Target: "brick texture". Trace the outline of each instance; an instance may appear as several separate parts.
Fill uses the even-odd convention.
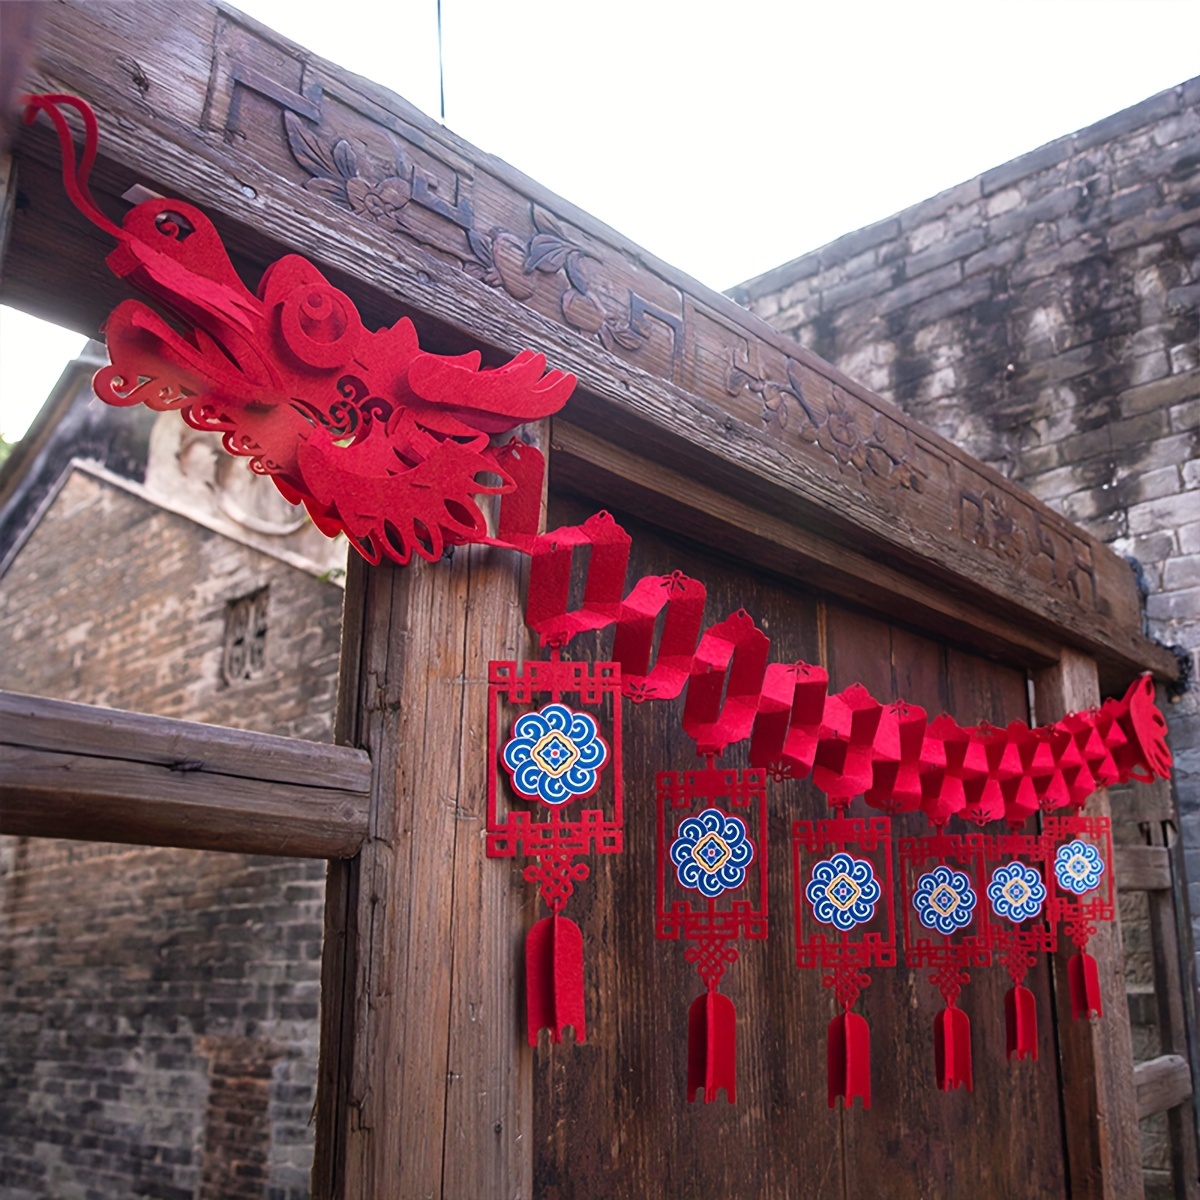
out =
[[[730,296],[1003,473],[1138,563],[1149,592],[1146,609],[1150,634],[1190,656],[1194,680],[1200,680],[1200,158],[1200,80],[1193,80],[1069,137],[1064,137],[889,219],[733,289]],[[1178,807],[1189,860],[1200,867],[1200,685],[1195,684],[1168,709]],[[848,282],[840,244],[870,248],[881,268]],[[1135,990],[1147,987],[1147,962],[1132,909],[1130,981]],[[1154,1039],[1143,1030],[1141,1050],[1150,1057]]]
[[[290,1200],[308,1196],[325,864],[319,862],[49,840],[0,838],[0,1197]],[[342,594],[331,584],[170,513],[101,479],[76,470],[0,581],[0,687],[318,740],[330,738]],[[231,600],[268,588],[266,671],[260,678],[229,684],[221,673],[226,608]]]

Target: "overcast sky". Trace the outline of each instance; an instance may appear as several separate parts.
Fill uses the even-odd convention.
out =
[[[725,0],[442,0],[446,124],[710,286],[723,289],[1200,73],[1200,0]],[[242,0],[242,9],[328,59],[386,85],[435,117],[439,107],[436,0]],[[0,434],[19,436],[81,338],[75,335],[40,340],[27,319],[0,311]]]

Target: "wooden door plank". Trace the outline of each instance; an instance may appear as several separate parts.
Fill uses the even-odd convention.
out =
[[[742,942],[720,985],[737,1012],[737,1101],[686,1101],[687,1007],[705,988],[681,942],[655,939],[655,775],[660,770],[689,770],[699,764],[693,742],[681,731],[679,703],[650,703],[625,706],[625,853],[593,859],[591,876],[578,886],[566,911],[584,930],[589,1038],[585,1045],[541,1043],[535,1055],[535,1198],[542,1200],[637,1200],[657,1196],[680,1200],[738,1197],[845,1200],[844,1153],[838,1116],[826,1107],[825,1032],[834,1004],[817,971],[797,971],[791,919],[790,826],[794,818],[824,814],[825,800],[806,783],[771,784],[769,796],[769,939]],[[772,639],[772,655],[783,661],[820,658],[815,598],[774,580],[757,579],[701,547],[669,539],[618,510],[614,515],[634,536],[629,579],[679,569],[708,585],[707,625],[745,605]],[[551,524],[576,523],[594,510],[574,498],[552,493]],[[603,658],[612,641],[605,635],[571,646],[570,657]],[[720,759],[722,766],[745,765],[745,745]]]
[[[346,748],[9,693],[0,693],[0,833],[21,836],[58,837],[302,857],[343,858],[356,854],[366,832],[371,763],[364,753]]]
[[[355,560],[348,576],[338,734],[369,750],[376,765],[368,838],[354,862],[331,868],[327,909],[314,1196],[385,1200],[398,1196],[506,1198],[529,1194],[531,1183],[530,1051],[518,1038],[519,951],[523,920],[523,885],[506,864],[485,861],[483,843],[486,754],[487,659],[515,657],[526,646],[514,555],[474,546],[439,562],[369,568]]]
[[[901,949],[896,970],[875,970],[860,1003],[872,1032],[873,1097],[870,1112],[857,1106],[845,1112],[847,1195],[906,1200],[911,1196],[1056,1196],[1064,1191],[1059,1095],[1053,1063],[1049,972],[1043,962],[1025,979],[1039,1006],[1041,1061],[1006,1061],[1003,996],[1011,982],[1001,966],[973,970],[958,1002],[970,1018],[975,1090],[942,1093],[936,1087],[934,1021],[943,1001],[929,978],[931,971],[907,968]],[[932,718],[948,708],[963,724],[986,720],[1002,725],[1028,715],[1024,673],[944,646],[866,616],[829,605],[827,625],[832,686],[839,688],[861,679],[875,696],[902,697],[926,708]],[[893,845],[902,837],[927,835],[931,829],[922,814],[892,817]],[[1003,1150],[1015,1129],[1022,1130],[1022,1155],[1018,1158]],[[898,936],[902,947],[904,914],[896,884]],[[949,833],[975,833],[975,826],[954,821]],[[851,815],[877,815],[860,801],[854,801]]]
[[[1055,956],[1054,1001],[1058,1034],[1069,1193],[1072,1200],[1138,1200],[1144,1193],[1133,1072],[1132,1044],[1124,982],[1120,925],[1116,922],[1102,923],[1087,945],[1099,968],[1103,1017],[1097,1020],[1073,1020],[1066,965],[1075,948],[1067,942]],[[1051,723],[1069,712],[1094,707],[1101,701],[1095,662],[1085,655],[1065,649],[1059,665],[1035,673],[1035,704],[1038,724]],[[1094,794],[1084,809],[1088,815],[1111,816],[1108,794],[1102,790]]]

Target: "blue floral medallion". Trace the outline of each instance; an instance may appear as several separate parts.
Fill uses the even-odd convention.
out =
[[[922,924],[927,928],[949,935],[969,924],[978,900],[967,875],[943,864],[919,878],[911,901]]]
[[[697,890],[709,898],[715,898],[727,890],[741,886],[745,880],[746,869],[753,859],[756,850],[741,819],[711,808],[681,822],[670,850],[671,860],[676,866],[678,880],[682,886]]]
[[[1017,860],[996,868],[986,891],[994,911],[1000,917],[1017,923],[1039,916],[1047,894],[1045,884],[1039,871]]]
[[[515,790],[522,796],[556,806],[591,794],[597,788],[599,771],[608,760],[609,748],[599,732],[596,720],[588,714],[574,711],[557,702],[546,705],[540,711],[523,714],[514,724],[511,737],[504,747],[502,758]]]
[[[838,852],[830,858],[816,863],[805,892],[817,921],[831,925],[844,932],[872,918],[881,893],[881,888],[869,861],[856,859],[844,852]]]
[[[1081,840],[1074,840],[1059,847],[1056,853],[1055,872],[1060,887],[1075,894],[1083,894],[1098,887],[1105,868],[1105,864],[1097,847]]]

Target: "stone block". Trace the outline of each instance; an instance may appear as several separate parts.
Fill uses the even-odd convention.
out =
[[[955,285],[961,279],[962,271],[961,264],[955,262],[898,286],[879,298],[875,310],[882,315],[908,306]]]
[[[1153,563],[1165,561],[1178,553],[1178,541],[1174,530],[1162,530],[1149,534],[1130,538],[1126,548],[1121,551],[1130,555],[1142,563]],[[1200,841],[1198,841],[1198,853],[1200,853]],[[1196,877],[1200,882],[1200,873]]]
[[[1106,429],[1100,429],[1065,437],[1059,443],[1060,460],[1065,463],[1073,463],[1105,454],[1111,449],[1111,442]]]
[[[944,240],[947,234],[947,221],[943,216],[925,224],[917,226],[908,234],[908,254],[917,254]]]
[[[992,244],[966,259],[964,263],[964,274],[968,276],[993,270],[1005,266],[1019,258],[1023,251],[1023,242],[1019,237],[1015,236]]]
[[[1200,553],[1172,559],[1166,562],[1163,569],[1163,588],[1167,591],[1176,591],[1200,586]]]
[[[1186,434],[1172,434],[1147,443],[1114,450],[1111,456],[1114,463],[1128,473],[1133,472],[1144,473],[1165,466],[1180,467],[1195,455],[1194,438]]]
[[[1163,147],[1200,134],[1200,112],[1185,108],[1177,115],[1161,121],[1155,126],[1152,136],[1155,144]]]
[[[1157,349],[1152,352],[1132,357],[1128,361],[1128,375],[1130,383],[1136,386],[1150,383],[1170,375],[1170,361],[1165,351]]]
[[[826,288],[822,286],[819,295],[819,312],[829,313],[869,297],[880,296],[889,292],[894,287],[897,268],[881,268],[845,281],[835,286]]]
[[[1177,535],[1181,552],[1185,554],[1200,553],[1200,513],[1197,519],[1180,526],[1177,531]]]
[[[1192,381],[1192,387],[1193,395],[1189,398],[1171,406],[1169,413],[1170,426],[1172,430],[1182,433],[1189,433],[1200,430],[1200,378],[1193,376]]]
[[[1009,274],[1010,283],[1016,287],[1035,279],[1060,274],[1086,260],[1106,253],[1102,239],[1094,234],[1085,234],[1072,241],[1036,255],[1026,255],[1012,269]]]
[[[914,304],[906,315],[909,328],[921,328],[961,313],[988,300],[992,296],[993,284],[991,276],[981,275],[934,295],[923,301]],[[917,280],[930,279],[934,272]]]
[[[1007,188],[988,197],[984,204],[984,211],[989,218],[994,218],[1020,206],[1024,200],[1020,189],[1016,186]]]
[[[898,218],[892,217],[845,235],[817,251],[820,268],[825,269],[844,263],[868,250],[894,240],[901,230]]]
[[[1172,621],[1194,619],[1200,614],[1200,586],[1174,591],[1155,593],[1146,598],[1146,615],[1153,620]]]
[[[981,195],[980,176],[946,190],[905,210],[898,217],[902,230],[906,232],[957,209],[977,203]]]
[[[1068,136],[1047,144],[983,174],[980,178],[981,195],[987,197],[1038,172],[1060,164],[1070,157],[1074,150],[1072,138]]]
[[[1167,293],[1166,301],[1168,309],[1181,310],[1195,309],[1200,302],[1200,282],[1188,285],[1172,288]]]
[[[1158,94],[1102,120],[1073,135],[1075,148],[1080,151],[1115,140],[1170,116],[1180,110],[1181,104],[1180,96],[1175,88]]]
[[[1031,229],[1040,224],[1054,221],[1072,211],[1078,202],[1074,189],[1064,189],[1050,192],[1038,199],[990,220],[987,227],[991,240],[998,240]]]
[[[907,258],[905,264],[907,278],[912,279],[928,271],[933,270],[957,259],[963,259],[981,249],[985,244],[985,235],[982,229],[973,229],[955,238],[943,241]]]
[[[1192,341],[1169,347],[1169,356],[1172,372],[1176,374],[1182,374],[1194,371],[1200,366],[1200,346]]]
[[[1128,512],[1129,533],[1133,535],[1144,534],[1182,526],[1190,522],[1196,516],[1200,502],[1200,493],[1192,492],[1156,499],[1131,506]]]
[[[818,254],[814,252],[803,255],[726,290],[724,294],[744,307],[761,296],[778,291],[791,284],[817,274],[821,266]]]
[[[1170,376],[1122,392],[1117,397],[1117,403],[1122,412],[1131,416],[1139,413],[1164,412],[1170,408],[1172,414],[1177,406],[1200,392],[1200,374],[1188,373],[1181,376]],[[1170,420],[1163,420],[1163,431],[1170,427]]]

